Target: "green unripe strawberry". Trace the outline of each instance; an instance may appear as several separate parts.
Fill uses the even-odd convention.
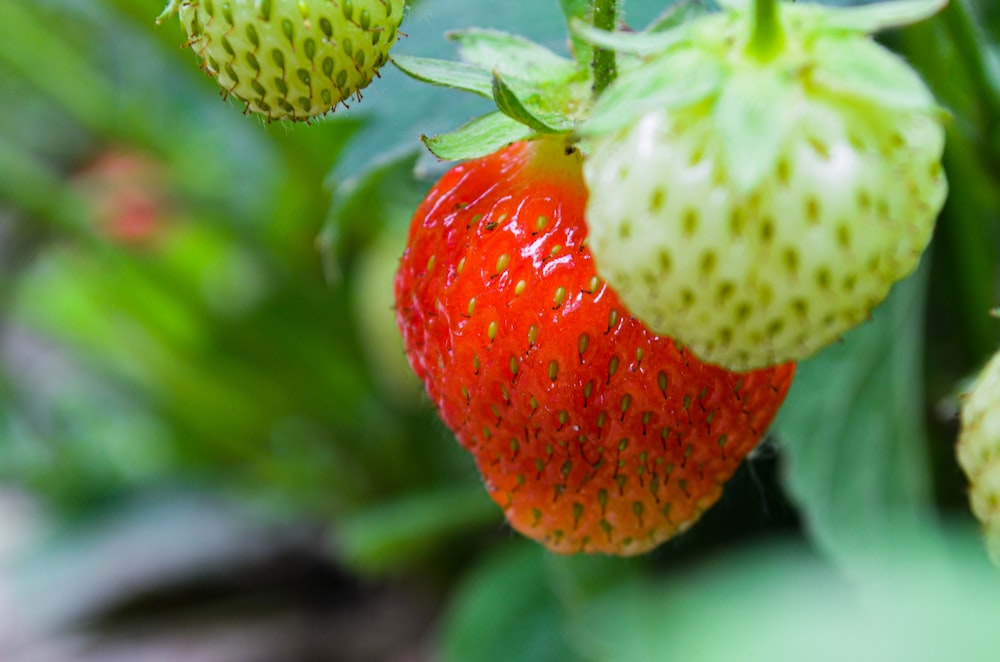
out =
[[[969,497],[973,513],[983,524],[987,548],[994,563],[1000,567],[1000,352],[984,368],[964,402],[961,413],[962,427],[957,448],[958,461],[969,480]]]
[[[326,113],[367,86],[387,59],[403,16],[404,0],[171,0],[161,17],[177,12],[189,39],[188,43],[203,61],[203,68],[218,81],[224,92],[245,102],[247,110],[264,116],[269,120],[305,120]]]
[[[920,78],[900,59],[871,40],[864,32],[912,17],[914,2],[853,9],[784,4],[769,33],[754,32],[754,13],[730,0],[731,10],[694,21],[677,34],[672,45],[609,87],[583,131],[591,147],[584,171],[590,193],[587,211],[591,248],[601,274],[616,289],[625,304],[656,333],[670,335],[706,360],[738,371],[806,358],[867,318],[898,281],[915,270],[947,193],[941,161],[944,139],[940,110]],[[884,11],[882,23],[870,18]]]

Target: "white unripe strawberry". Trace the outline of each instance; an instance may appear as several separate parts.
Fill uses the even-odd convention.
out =
[[[1000,353],[994,356],[981,373],[963,404],[961,412],[962,427],[957,448],[958,461],[969,480],[969,498],[973,513],[983,525],[987,549],[995,565],[1000,566]]]
[[[738,371],[806,358],[864,320],[886,296],[894,283],[915,270],[947,193],[941,161],[944,139],[940,112],[925,85],[903,61],[872,41],[860,28],[875,28],[892,21],[854,20],[860,11],[784,4],[769,43],[754,43],[753,14],[735,9],[694,21],[666,51],[619,79],[600,100],[583,132],[590,147],[584,171],[590,195],[587,213],[591,249],[601,275],[615,288],[625,304],[656,333],[672,336],[706,360]]]
[[[176,11],[189,38],[189,44],[202,60],[204,69],[215,78],[227,96],[232,95],[245,103],[247,111],[263,115],[269,120],[305,120],[328,112],[368,85],[388,58],[388,53],[396,41],[404,9],[404,0],[171,0],[160,19]]]

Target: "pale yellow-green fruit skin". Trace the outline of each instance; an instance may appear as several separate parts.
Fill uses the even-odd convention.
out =
[[[983,370],[963,403],[961,414],[962,425],[957,448],[958,461],[969,480],[969,498],[972,511],[983,526],[985,541],[990,557],[994,564],[1000,567],[1000,353],[997,353]]]
[[[773,60],[760,65],[749,60],[738,40],[748,31],[745,18],[711,17],[691,44],[666,55],[681,66],[688,60],[713,64],[723,81],[714,95],[687,105],[651,109],[623,127],[589,137],[584,172],[589,194],[587,210],[588,240],[598,271],[629,309],[656,334],[670,336],[706,361],[738,372],[805,359],[867,319],[896,283],[916,269],[948,192],[941,160],[945,141],[941,115],[925,85],[910,71],[907,77],[919,103],[892,107],[838,88],[822,88],[827,55],[864,47],[866,55],[878,47],[862,36],[841,39],[809,24],[808,6],[781,5],[788,20],[785,49]],[[732,162],[733,136],[717,110],[728,89],[743,80],[770,80],[783,95],[770,112],[781,116],[773,159],[747,153],[742,162]],[[768,164],[747,183],[740,178],[753,160]],[[825,50],[813,55],[812,33]],[[874,55],[882,61],[896,57],[881,49]]]
[[[189,45],[199,56],[207,73],[215,78],[225,94],[245,102],[246,110],[270,120],[304,121],[326,113],[360,93],[388,60],[389,51],[396,41],[404,10],[404,0],[172,0],[163,15],[176,11],[189,38]]]

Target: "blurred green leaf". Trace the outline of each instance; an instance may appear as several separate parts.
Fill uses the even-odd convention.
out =
[[[565,17],[567,31],[570,31],[572,51],[577,62],[582,65],[586,65],[591,62],[593,55],[593,49],[591,45],[569,30],[570,26],[575,19],[585,22],[592,13],[590,0],[559,0],[559,5]]]
[[[829,13],[823,22],[832,29],[837,29],[872,33],[894,27],[903,26],[929,18],[938,12],[947,4],[948,0],[884,0],[871,5],[842,11]]]
[[[709,0],[676,0],[652,21],[648,29],[651,32],[659,32],[669,30],[688,21],[693,20],[710,12]]]
[[[457,488],[450,487],[427,493],[410,493],[398,499],[366,509],[339,522],[333,535],[333,546],[337,556],[355,568],[368,573],[386,573],[397,574],[410,568],[437,547],[446,545],[456,536],[469,533],[488,524],[496,525],[502,518],[502,514],[478,482]]]
[[[926,527],[933,515],[922,398],[922,332],[927,265],[897,286],[885,303],[874,311],[873,320],[846,334],[842,342],[801,363],[791,391],[774,427],[787,455],[786,485],[802,512],[806,525],[821,548],[849,568],[857,569],[857,563]]]
[[[477,65],[488,71],[499,74],[506,80],[515,81],[564,80],[572,76],[577,69],[572,62],[548,49],[516,35],[493,30],[479,29],[467,29],[449,33],[449,38],[458,44],[458,50],[462,61]]]
[[[547,581],[546,558],[548,553],[534,543],[524,542],[508,546],[474,569],[457,590],[445,618],[441,642],[441,657],[444,662],[464,662],[470,660],[481,662],[549,662],[556,660],[568,662],[579,659],[570,648],[563,629],[563,615],[559,604]]]
[[[62,103],[83,123],[92,129],[101,130],[107,126],[110,119],[108,104],[115,95],[111,81],[84,59],[54,31],[37,6],[30,8],[18,0],[8,1],[0,4],[0,62],[28,79]]]
[[[885,662],[890,660],[987,662],[996,659],[1000,638],[995,619],[1000,607],[1000,577],[980,557],[977,542],[966,532],[953,532],[949,561],[943,564],[934,550],[937,542],[924,540],[913,546],[900,540],[892,552],[910,561],[902,569],[884,559],[878,563],[880,581],[876,584],[853,584],[796,545],[777,545],[714,557],[691,569],[652,580],[645,578],[626,582],[591,603],[576,621],[573,631],[575,647],[585,658],[596,661],[654,662],[673,659],[718,662],[745,660],[779,662]]]
[[[414,145],[402,151],[385,155],[380,159],[369,164],[367,168],[337,183],[326,221],[317,240],[317,245],[322,255],[327,279],[334,281],[343,276],[344,267],[349,268],[358,251],[372,245],[382,235],[388,233],[407,235],[410,219],[429,186],[414,175],[419,147]]]

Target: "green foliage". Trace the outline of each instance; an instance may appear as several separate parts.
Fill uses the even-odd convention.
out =
[[[998,579],[992,569],[981,562],[970,532],[954,532],[952,566],[928,559],[921,546],[898,545],[894,551],[908,561],[901,567],[891,564],[877,565],[878,581],[850,583],[798,546],[785,544],[747,550],[703,561],[692,570],[649,581],[626,581],[589,604],[574,622],[575,639],[586,660],[632,660],[642,662],[676,658],[720,662],[734,659],[832,662],[842,660],[860,661],[961,659],[978,662],[994,659],[1000,640],[993,619],[996,612]]]
[[[534,662],[580,659],[570,649],[561,620],[563,616],[557,598],[547,580],[546,563],[549,557],[536,546],[521,543],[484,560],[471,576],[464,579],[457,592],[445,621],[445,635],[442,647],[443,659],[456,662],[473,659],[489,662],[500,662],[513,659]]]
[[[767,447],[778,450],[779,477],[756,477],[752,460],[739,493],[759,496],[736,507],[725,498],[689,533],[646,559],[559,558],[512,537],[479,483],[471,459],[455,445],[416,385],[391,375],[402,359],[392,338],[390,306],[362,286],[369,257],[400,247],[411,213],[442,166],[419,147],[423,135],[437,155],[450,158],[531,135],[531,130],[494,111],[482,97],[506,97],[550,129],[538,91],[519,87],[517,71],[540,66],[566,81],[573,62],[590,62],[593,45],[625,46],[640,55],[667,42],[682,19],[705,11],[705,2],[629,0],[623,17],[636,30],[656,20],[654,32],[608,38],[579,27],[568,37],[566,21],[587,16],[587,2],[507,2],[501,12],[491,0],[421,0],[410,5],[394,55],[399,66],[434,82],[448,77],[479,97],[420,83],[387,66],[360,103],[307,126],[265,125],[220,99],[175,24],[154,27],[163,0],[0,0],[0,170],[0,484],[26,492],[42,504],[60,535],[46,543],[59,554],[36,554],[23,596],[58,596],[78,590],[86,612],[86,591],[134,590],[124,578],[90,572],[115,551],[101,522],[138,500],[152,505],[129,520],[148,534],[138,553],[153,560],[189,536],[199,550],[211,531],[262,525],[190,504],[167,513],[165,494],[210,493],[292,526],[322,526],[324,554],[367,578],[392,576],[426,588],[443,604],[434,646],[445,660],[693,659],[993,659],[996,584],[971,533],[949,523],[967,520],[962,480],[953,460],[955,425],[947,406],[963,381],[998,344],[997,324],[987,313],[998,301],[1000,190],[1000,90],[994,73],[1000,13],[992,2],[952,2],[939,17],[886,35],[883,42],[915,65],[951,117],[946,161],[952,195],[924,264],[861,328],[803,366]],[[670,69],[645,101],[706,94],[712,77]],[[141,194],[154,210],[151,225],[116,226],[107,209],[122,209],[119,186]],[[882,96],[912,89],[891,60],[880,72],[859,72]],[[752,116],[729,122],[739,154],[753,154]],[[851,18],[885,26],[905,10],[890,4]],[[233,534],[212,563],[246,553],[251,535]],[[803,530],[778,521],[783,496],[792,503]],[[630,94],[627,63],[608,96]],[[143,177],[118,179],[113,164],[125,162]],[[365,325],[371,311],[391,329],[384,336]],[[457,51],[477,69],[440,65]],[[619,121],[599,104],[593,123]],[[760,515],[752,523],[731,521],[749,509]],[[931,0],[904,9],[922,12],[937,5]],[[772,543],[746,552],[750,537]]]
[[[857,571],[857,564],[884,553],[887,557],[897,551],[899,542],[927,532],[934,518],[928,469],[927,435],[922,419],[922,341],[921,326],[927,269],[901,283],[882,307],[877,309],[871,322],[848,333],[843,342],[830,347],[802,365],[775,427],[787,450],[787,486],[794,499],[802,506],[807,525],[822,548],[847,567]]]

